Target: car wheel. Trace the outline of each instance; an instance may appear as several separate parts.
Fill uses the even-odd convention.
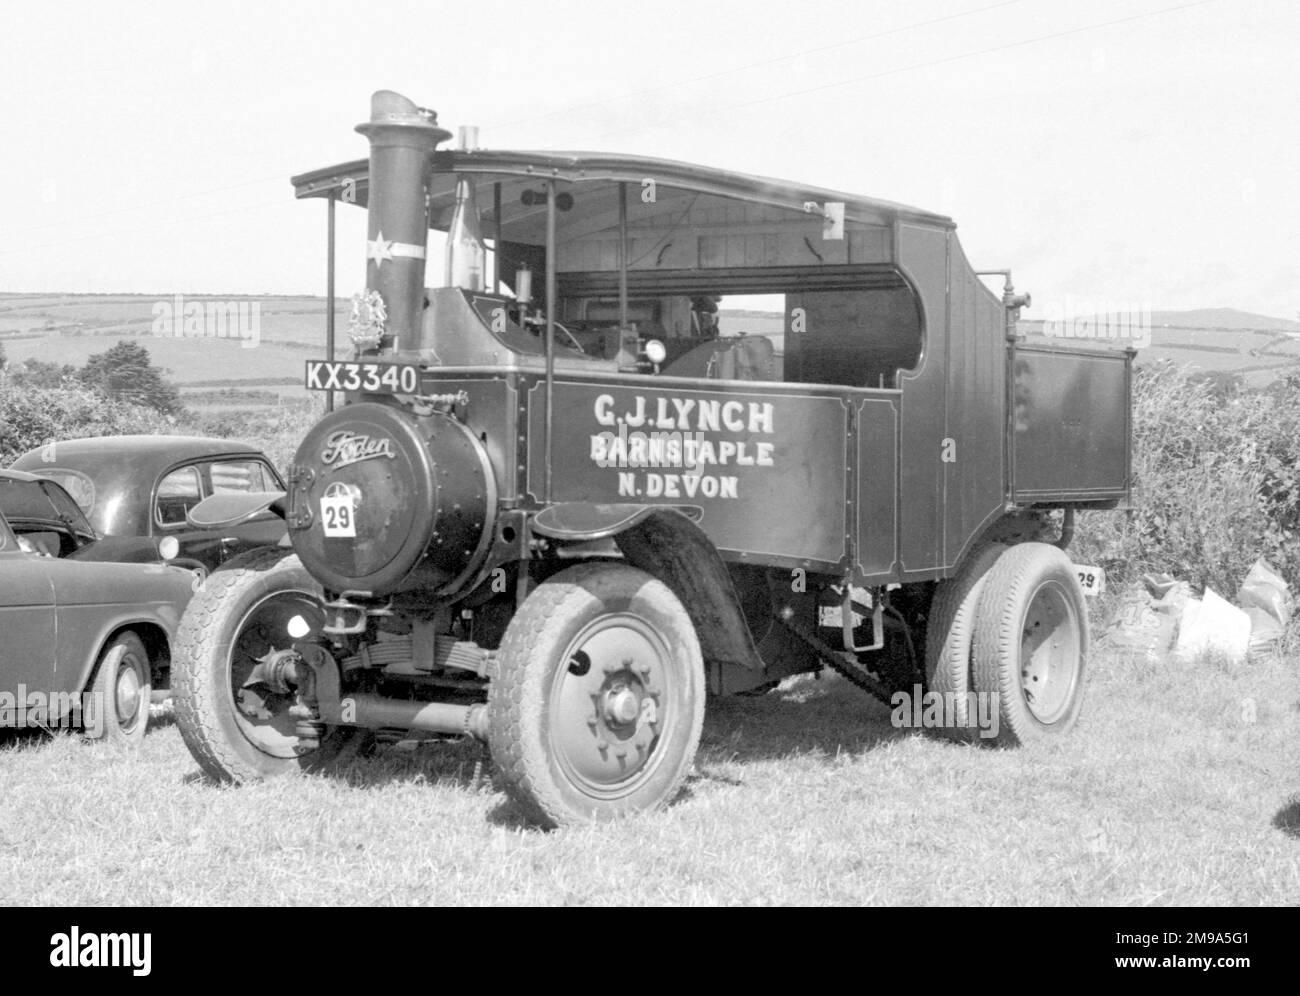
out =
[[[489,745],[507,793],[530,820],[547,827],[615,818],[665,805],[674,798],[693,762],[702,729],[705,697],[703,663],[698,639],[686,610],[666,585],[644,572],[622,564],[598,563],[569,568],[540,585],[525,601],[509,624],[497,655],[498,672],[489,689]]]
[[[1089,635],[1084,597],[1070,557],[1050,544],[1028,542],[1005,549],[989,573],[980,601],[973,650],[973,675],[977,692],[997,700],[999,717],[995,742],[1008,745],[1019,744],[1066,732],[1074,725],[1081,710]]]
[[[208,774],[223,781],[246,782],[301,769],[316,770],[345,754],[352,755],[371,734],[349,727],[329,727],[315,744],[298,736],[299,720],[290,712],[295,699],[248,682],[257,662],[272,651],[287,649],[297,640],[310,640],[323,626],[322,591],[293,554],[281,548],[270,548],[243,562],[239,568],[214,572],[192,599],[181,622],[172,677],[176,722],[190,751]],[[304,625],[291,631],[290,623],[298,616]]]
[[[926,667],[927,691],[939,694],[943,707],[944,723],[942,733],[955,739],[968,739],[978,718],[970,712],[972,684],[971,679],[971,653],[974,628],[977,620],[979,601],[989,572],[1006,548],[1005,544],[991,542],[970,554],[954,576],[939,583],[936,588],[927,627],[926,642]]]
[[[88,739],[121,742],[136,746],[143,740],[148,723],[151,692],[149,657],[142,643],[134,633],[126,632],[115,637],[100,656],[90,687],[90,694],[83,717],[83,734]]]

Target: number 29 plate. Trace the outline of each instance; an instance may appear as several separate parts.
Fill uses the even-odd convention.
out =
[[[1096,596],[1105,592],[1105,573],[1103,569],[1096,566],[1075,564],[1074,567],[1084,594],[1088,596]]]
[[[327,390],[360,391],[379,394],[416,394],[419,388],[420,374],[418,366],[411,364],[346,361],[306,361],[305,385],[308,390]]]

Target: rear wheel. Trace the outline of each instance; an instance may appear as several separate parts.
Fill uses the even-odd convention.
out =
[[[490,747],[508,794],[532,821],[547,826],[611,819],[663,806],[675,797],[692,764],[701,733],[705,698],[702,653],[690,619],[680,601],[663,583],[644,572],[621,564],[600,563],[572,567],[540,585],[521,606],[509,625],[497,656],[498,672],[489,689]]]
[[[973,552],[954,576],[937,584],[927,628],[926,649],[927,690],[941,696],[945,724],[942,728],[943,734],[959,739],[970,738],[979,715],[972,714],[971,649],[979,602],[988,573],[1007,547],[1002,543],[990,543]]]
[[[149,658],[141,641],[132,631],[115,636],[99,659],[91,685],[91,694],[83,720],[83,734],[89,739],[101,739],[137,745],[143,740],[148,723],[151,694]]]
[[[192,599],[180,626],[172,680],[177,724],[190,751],[208,774],[225,781],[244,782],[303,768],[313,769],[349,753],[367,733],[348,727],[328,728],[317,744],[298,736],[298,721],[290,712],[296,697],[277,692],[253,680],[255,667],[273,651],[289,649],[296,640],[310,641],[322,628],[321,590],[295,556],[280,548],[269,548],[241,562],[239,568],[216,571]]]
[[[996,741],[1003,744],[1019,744],[1066,732],[1076,723],[1081,708],[1089,638],[1085,601],[1070,558],[1057,547],[1041,543],[1023,543],[1006,549],[990,572],[981,595],[973,651],[973,675],[977,692],[997,700],[999,713]]]

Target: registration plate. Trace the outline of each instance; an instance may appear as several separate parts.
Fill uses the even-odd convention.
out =
[[[363,362],[353,361],[306,361],[305,387],[310,390],[327,390],[360,391],[379,394],[417,394],[421,377],[419,367],[413,364]]]

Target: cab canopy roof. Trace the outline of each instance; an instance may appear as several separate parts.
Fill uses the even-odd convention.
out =
[[[593,152],[541,152],[477,150],[448,150],[435,153],[430,188],[431,228],[445,231],[450,224],[458,178],[474,182],[476,202],[485,224],[496,224],[495,206],[499,188],[501,223],[512,241],[544,242],[545,180],[557,179],[558,222],[563,233],[588,235],[617,225],[619,184],[626,184],[628,205],[634,212],[652,199],[660,212],[682,210],[694,224],[702,217],[720,225],[736,220],[728,214],[728,205],[739,202],[804,213],[808,204],[844,203],[846,224],[891,228],[899,222],[946,231],[956,227],[950,218],[893,202],[779,180],[656,158]],[[297,198],[332,198],[365,206],[368,200],[368,159],[361,159],[292,177]]]

